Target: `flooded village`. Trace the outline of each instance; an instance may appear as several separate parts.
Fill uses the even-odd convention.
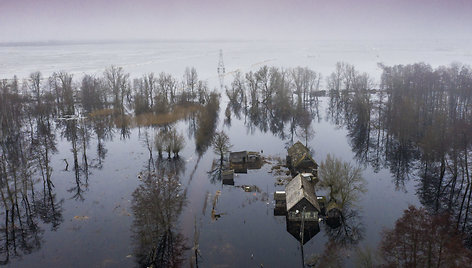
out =
[[[222,60],[224,50],[214,49],[209,69],[201,72],[194,67],[183,68],[183,73],[128,73],[126,68],[113,65],[94,73],[79,74],[62,71],[47,73],[36,71],[24,77],[0,78],[0,264],[9,267],[277,267],[466,267],[471,264],[472,188],[470,178],[472,70],[469,65],[455,64],[434,67],[426,63],[379,65],[381,75],[377,77],[362,71],[352,64],[339,61],[324,75],[308,67],[280,67],[258,63],[247,70],[230,69]]]

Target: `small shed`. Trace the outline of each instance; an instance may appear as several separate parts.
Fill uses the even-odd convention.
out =
[[[283,216],[287,215],[286,204],[286,195],[285,191],[276,191],[274,194],[275,207],[274,208],[274,216]]]
[[[222,183],[225,185],[234,185],[234,170],[226,170],[221,173],[222,181]]]
[[[298,141],[287,150],[288,154],[287,153],[286,161],[287,165],[292,172],[294,174],[307,172],[311,173],[315,176],[317,176],[318,165],[312,157],[308,148],[303,145],[300,141]]]
[[[327,225],[334,229],[339,227],[342,223],[342,213],[340,208],[336,201],[337,200],[332,200],[327,204],[326,209],[326,221]]]
[[[259,169],[262,167],[263,163],[262,158],[258,152],[248,152],[247,157],[247,168],[250,169]]]
[[[305,178],[299,174],[288,183],[285,189],[286,194],[287,216],[288,220],[307,221],[318,221],[318,214],[321,210],[317,200],[317,198],[314,187],[314,184],[310,182]]]

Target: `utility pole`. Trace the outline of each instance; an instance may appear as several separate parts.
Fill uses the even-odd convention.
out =
[[[223,89],[224,83],[225,69],[223,59],[223,53],[222,49],[220,49],[219,54],[219,60],[217,70],[219,78],[220,84],[220,88]]]
[[[305,229],[304,225],[305,225],[304,221],[305,211],[306,207],[303,207],[303,209],[301,217],[300,237],[301,238],[300,242],[301,252],[302,263],[302,267],[305,267],[304,256],[304,233]]]

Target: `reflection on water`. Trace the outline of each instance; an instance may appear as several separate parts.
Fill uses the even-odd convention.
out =
[[[383,70],[381,82],[381,91],[373,94],[367,90],[353,88],[349,91],[348,85],[339,90],[333,86],[330,92],[330,117],[335,123],[344,125],[348,130],[352,148],[358,160],[364,163],[368,163],[377,169],[387,166],[395,176],[395,185],[401,188],[405,181],[412,177],[417,177],[419,182],[417,193],[423,205],[434,213],[445,212],[454,215],[456,228],[464,232],[470,229],[470,197],[472,192],[469,173],[469,155],[471,144],[470,135],[472,131],[470,105],[472,82],[472,72],[470,67],[454,64],[448,67],[441,67],[434,69],[424,63],[402,66],[380,66]],[[346,78],[342,79],[338,83],[347,84]]]
[[[39,250],[43,242],[44,226],[48,226],[53,231],[57,230],[63,221],[62,212],[62,201],[56,197],[52,175],[51,158],[57,151],[52,119],[45,108],[38,102],[34,103],[30,108],[37,112],[33,114],[24,109],[22,98],[17,94],[17,89],[13,83],[12,93],[4,89],[0,97],[1,114],[0,143],[0,188],[2,213],[1,238],[2,244],[0,248],[2,264],[8,264],[12,258],[18,258],[22,256]]]
[[[144,167],[136,172],[140,179],[128,179],[126,186],[135,190],[117,198],[130,199],[133,220],[124,242],[131,244],[133,251],[113,258],[133,257],[139,266],[172,267],[198,263],[199,256],[210,265],[252,265],[256,262],[289,265],[299,261],[299,251],[306,250],[306,265],[350,265],[348,256],[363,243],[375,248],[382,234],[372,234],[374,222],[365,223],[362,198],[370,198],[388,214],[389,209],[373,191],[401,196],[392,190],[371,188],[364,194],[366,186],[361,177],[362,170],[343,171],[343,166],[328,179],[320,164],[319,194],[326,197],[326,215],[340,215],[338,222],[307,223],[302,227],[299,222],[276,219],[271,212],[273,206],[271,194],[280,188],[268,165],[244,163],[231,174],[227,173],[228,164],[210,155],[213,137],[227,127],[229,136],[240,124],[251,134],[262,132],[261,137],[250,136],[251,142],[236,141],[238,146],[256,143],[268,137],[282,141],[281,153],[299,139],[307,148],[316,141],[316,126],[323,126],[322,115],[326,113],[328,122],[347,131],[347,140],[356,160],[370,170],[381,172],[389,169],[395,189],[402,191],[411,179],[416,181],[416,194],[424,208],[406,212],[401,221],[413,221],[415,226],[437,231],[429,234],[428,241],[439,241],[446,234],[455,239],[450,246],[462,253],[463,245],[471,246],[472,188],[470,177],[472,71],[469,66],[453,65],[434,69],[426,64],[383,66],[380,88],[373,88],[372,78],[346,63],[339,63],[327,80],[327,98],[320,87],[321,75],[307,68],[285,69],[265,66],[247,73],[237,73],[226,92],[229,102],[225,110],[220,110],[221,95],[208,90],[208,85],[199,79],[195,69],[188,67],[181,82],[168,74],[150,74],[132,80],[122,68],[110,67],[100,76],[84,76],[76,85],[71,74],[60,72],[45,78],[37,71],[22,82],[16,79],[0,81],[0,211],[1,263],[19,264],[30,254],[30,260],[37,260],[48,236],[56,232],[61,239],[71,234],[60,226],[71,226],[64,218],[74,218],[70,211],[93,200],[92,208],[105,213],[109,207],[94,200],[112,187],[100,185],[124,182],[110,176],[110,169],[124,173],[119,160],[141,161]],[[379,248],[385,251],[385,263],[410,265],[411,257],[390,260],[388,256],[409,241],[402,238],[410,234],[397,226],[386,234]],[[144,153],[131,156],[137,131]],[[109,239],[98,230],[83,228],[84,234],[96,234],[100,241]],[[90,227],[119,226],[120,222],[102,222],[98,219]],[[304,242],[301,247],[293,243],[294,237]],[[265,256],[262,249],[271,248],[271,256]],[[371,176],[368,183],[382,188]],[[440,243],[431,247],[447,249],[447,245]],[[121,156],[109,152],[117,148]]]
[[[134,220],[132,228],[136,260],[141,267],[177,267],[182,265],[184,257],[184,251],[188,249],[185,239],[178,229],[177,224],[178,219],[186,202],[186,195],[182,188],[180,176],[185,170],[185,162],[179,158],[174,159],[159,159],[155,161],[150,160],[147,168],[140,175],[142,181],[140,185],[133,193],[132,209],[134,214]]]
[[[303,139],[306,145],[313,137],[314,131],[311,127],[312,118],[319,118],[319,103],[318,96],[322,94],[319,90],[321,75],[307,68],[298,68],[287,70],[265,66],[255,72],[251,72],[244,74],[236,73],[231,88],[226,91],[227,95],[230,100],[229,106],[237,119],[241,119],[244,115],[244,121],[247,128],[253,133],[257,126],[263,133],[268,131],[284,140],[288,139],[293,143],[295,135]],[[285,125],[289,125],[288,132]]]

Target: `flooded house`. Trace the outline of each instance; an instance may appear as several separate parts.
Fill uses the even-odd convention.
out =
[[[307,242],[320,231],[319,224],[319,216],[321,209],[315,192],[314,183],[309,180],[309,176],[303,176],[300,173],[287,184],[284,191],[276,191],[274,194],[275,205],[274,210],[274,216],[286,216],[286,227],[288,232],[299,241],[303,244]]]
[[[262,166],[263,162],[261,157],[259,153],[257,152],[240,151],[238,152],[230,152],[229,158],[230,162],[230,168],[234,170],[235,173],[247,173],[248,170],[255,169],[260,169]]]
[[[310,152],[308,148],[298,141],[289,148],[288,147],[287,152],[286,163],[292,174],[294,176],[299,173],[312,173],[317,178],[317,173],[318,165],[312,157]]]
[[[314,184],[299,174],[295,177],[287,184],[285,189],[286,199],[287,218],[290,220],[309,221],[314,221],[318,222],[320,209],[315,191]]]
[[[315,185],[312,174],[298,174],[287,184],[284,191],[275,191],[274,196],[275,206],[274,211],[274,215],[287,215],[292,220],[301,220],[303,215],[303,219],[306,221],[318,221],[319,214],[323,211],[318,201],[324,200],[323,197],[316,197]]]

